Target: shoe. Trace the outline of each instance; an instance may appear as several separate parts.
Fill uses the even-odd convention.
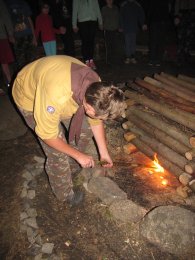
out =
[[[130,61],[132,64],[137,64],[137,62],[135,58],[131,58]]]
[[[68,196],[67,203],[72,207],[76,206],[83,202],[84,198],[84,194],[83,192],[78,190],[79,191],[75,191],[69,198]]]
[[[90,66],[90,64],[89,60],[86,60],[85,63],[89,68]]]
[[[2,96],[6,95],[6,94],[3,89],[0,88],[0,96]]]
[[[95,64],[93,60],[94,59],[90,59],[89,63],[91,68],[94,70],[96,70],[97,69]]]
[[[126,64],[130,64],[130,58],[126,58],[124,62]]]

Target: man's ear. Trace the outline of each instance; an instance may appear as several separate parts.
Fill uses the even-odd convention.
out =
[[[88,112],[91,116],[95,116],[95,112],[94,108],[90,105],[86,103],[86,106],[87,114]]]

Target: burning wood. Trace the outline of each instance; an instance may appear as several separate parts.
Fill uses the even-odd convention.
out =
[[[153,160],[149,173],[152,174],[156,171],[163,172],[164,168],[174,174],[180,181],[184,185],[186,185],[195,191],[195,186],[193,176],[195,172],[195,153],[193,147],[195,147],[195,137],[192,133],[195,129],[195,115],[191,114],[195,112],[195,93],[194,82],[188,82],[185,89],[186,76],[177,78],[162,72],[160,75],[156,74],[154,75],[155,79],[149,77],[145,77],[144,80],[137,79],[134,84],[131,82],[129,86],[141,93],[136,93],[132,91],[126,90],[124,96],[140,105],[132,105],[132,102],[128,101],[130,105],[127,110],[127,122],[123,123],[122,127],[126,130],[129,130],[137,137],[130,141],[134,145],[142,152]],[[160,175],[162,185],[168,185],[167,180]],[[161,101],[156,102],[156,97],[152,93],[156,93],[161,97]],[[178,127],[174,126],[174,122],[176,122],[183,126],[183,130]],[[163,120],[162,116],[168,119],[169,120]],[[190,131],[184,131],[185,127]],[[147,110],[143,108],[147,106]],[[156,156],[158,153],[158,159]]]

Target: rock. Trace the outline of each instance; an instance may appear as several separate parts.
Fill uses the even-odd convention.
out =
[[[44,164],[45,160],[45,158],[39,156],[35,156],[33,157],[34,161],[38,162],[36,163]]]
[[[27,189],[30,187],[28,186],[29,180],[28,182],[27,180],[23,182],[23,187]]]
[[[29,190],[27,194],[27,197],[30,199],[34,199],[35,197],[35,190]]]
[[[33,177],[39,176],[42,172],[43,174],[43,169],[41,168],[36,168],[32,170],[31,169],[31,173]]]
[[[54,244],[52,243],[44,243],[41,249],[42,253],[48,254],[52,254],[54,246]]]
[[[37,244],[42,246],[42,239],[40,235],[37,235],[35,239],[35,240]]]
[[[20,226],[20,230],[23,234],[24,233],[27,231],[27,226],[26,225],[21,223]]]
[[[92,175],[92,169],[90,168],[83,168],[80,173],[81,176],[84,177],[84,181],[87,182],[91,179]]]
[[[36,255],[34,259],[35,260],[42,260],[43,258],[42,257],[42,253],[41,253],[37,255]]]
[[[28,189],[24,188],[23,187],[20,197],[23,198],[27,197],[27,190]]]
[[[35,243],[33,244],[32,244],[30,248],[28,250],[28,254],[32,256],[35,256],[41,253],[40,252],[41,247]],[[32,259],[31,257],[30,259]]]
[[[27,170],[23,170],[22,175],[22,177],[26,179],[27,181],[31,181],[33,178],[32,174]]]
[[[27,236],[29,243],[34,244],[36,239],[37,232],[35,231],[30,227],[28,227],[27,230]]]
[[[96,177],[98,178],[93,178],[89,181],[88,188],[89,190],[102,200],[105,204],[109,205],[115,201],[119,200],[123,200],[127,199],[127,194],[118,187],[117,184],[110,179],[106,177]]]
[[[36,189],[37,185],[37,181],[35,180],[31,180],[28,185],[30,185],[28,186],[32,189]]]
[[[28,216],[26,212],[21,212],[20,215],[20,219],[21,221],[27,218],[28,218]]]
[[[191,255],[195,254],[195,213],[183,208],[176,206],[161,206],[154,209],[147,214],[144,218],[140,226],[140,231],[143,237],[144,237],[154,244],[161,248],[162,251],[166,251],[173,254],[178,255]]]
[[[37,229],[38,227],[36,220],[36,218],[27,218],[29,219],[25,219],[25,223],[29,226],[33,228]]]
[[[147,210],[140,206],[129,200],[123,200],[119,201],[114,201],[109,208],[110,211],[113,216],[113,217],[126,223],[131,222],[139,222],[144,216],[147,212]]]
[[[37,217],[37,212],[35,208],[29,208],[27,211],[28,217],[32,217],[33,218]]]

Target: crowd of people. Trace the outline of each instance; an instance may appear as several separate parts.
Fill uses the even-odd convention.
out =
[[[165,0],[147,0],[143,1],[139,0],[73,0],[42,0],[38,1],[22,0],[0,0],[0,60],[4,79],[7,86],[11,85],[10,84],[13,72],[10,68],[9,64],[15,63],[15,71],[17,71],[25,65],[37,58],[37,46],[43,46],[44,55],[48,56],[57,54],[58,50],[57,46],[58,42],[62,43],[63,54],[70,56],[75,57],[75,50],[74,39],[79,37],[81,41],[81,51],[83,62],[88,66],[95,70],[96,66],[94,59],[95,40],[98,28],[102,31],[102,35],[105,43],[106,63],[111,64],[118,59],[117,54],[119,48],[123,50],[125,64],[137,64],[136,53],[137,35],[139,31],[147,31],[148,43],[149,52],[148,59],[148,65],[153,66],[160,66],[162,61],[168,32],[170,32],[170,28],[175,37],[175,41],[170,49],[175,55],[178,63],[183,62],[189,58],[190,49],[194,43],[195,19],[195,7],[193,1]]]

